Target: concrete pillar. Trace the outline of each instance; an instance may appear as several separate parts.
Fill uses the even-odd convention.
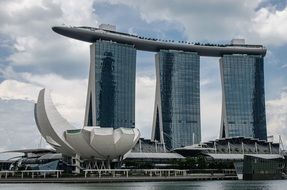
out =
[[[81,173],[80,172],[80,167],[81,169],[80,162],[80,157],[77,153],[75,156],[76,157],[71,158],[73,159],[74,167],[75,165],[75,170],[73,172],[77,174]]]
[[[269,149],[271,155],[272,153],[272,149],[271,142],[269,142]]]

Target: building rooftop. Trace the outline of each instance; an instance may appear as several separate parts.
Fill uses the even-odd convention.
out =
[[[53,149],[40,148],[37,148],[33,149],[25,149],[13,150],[1,152],[2,153],[32,153],[36,154],[41,153],[55,153],[57,152]]]
[[[204,56],[219,57],[226,54],[239,54],[260,55],[265,56],[267,50],[263,45],[257,45],[245,44],[245,41],[242,39],[233,39],[231,44],[223,44],[201,43],[197,42],[195,43],[183,41],[165,40],[153,38],[148,38],[116,31],[114,26],[107,25],[100,28],[96,28],[84,26],[78,27],[56,26],[52,27],[53,31],[64,36],[79,40],[88,42],[93,43],[99,40],[104,40],[113,41],[119,43],[134,45],[134,47],[138,50],[157,52],[164,49],[171,50],[197,52],[200,56]]]
[[[125,154],[125,158],[131,158],[136,159],[134,158],[141,159],[148,159],[146,158],[151,159],[180,159],[184,158],[183,156],[177,153],[151,153],[141,152],[143,153],[137,152],[131,152],[126,155]]]
[[[205,155],[212,157],[210,158],[212,158],[216,160],[242,160],[244,159],[244,154],[213,154],[209,153]],[[271,159],[282,159],[285,157],[279,154],[245,154],[245,155],[249,156],[258,157],[256,158]]]

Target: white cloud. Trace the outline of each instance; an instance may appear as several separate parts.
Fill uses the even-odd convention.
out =
[[[146,138],[150,138],[152,125],[153,115],[155,92],[155,78],[153,78],[145,76],[139,76],[141,77],[137,77],[136,84],[136,127],[140,129],[141,133],[142,136]]]
[[[268,134],[271,135],[277,136],[280,135],[283,137],[283,141],[285,141],[285,146],[287,142],[287,89],[286,89],[282,91],[280,97],[276,99],[270,100],[266,102],[267,112],[267,120]]]
[[[37,94],[40,89],[40,87],[27,83],[21,82],[14,80],[6,80],[1,83],[0,84],[0,97],[3,99],[8,99],[6,100],[13,99],[28,100],[32,101],[36,100]]]
[[[55,33],[51,30],[51,26],[58,25],[65,23],[73,25],[89,25],[96,26],[97,24],[96,16],[93,12],[93,0],[74,1],[56,0],[5,0],[0,2],[0,33],[11,39],[14,50],[6,59],[13,66],[19,67],[28,66],[32,66],[34,67],[32,72],[51,73],[56,73],[68,76],[70,72],[74,74],[69,77],[78,77],[79,75],[83,76],[79,71],[87,71],[84,69],[78,69],[82,67],[88,67],[89,59],[89,44],[82,42],[66,38]],[[69,67],[69,73],[64,69],[62,69],[68,65]]]
[[[204,142],[210,140],[219,138],[220,125],[221,113],[221,98],[222,98],[220,90],[215,90],[203,89],[200,96],[201,100],[201,126],[202,142]]]
[[[241,37],[246,38],[248,43],[263,43],[266,45],[282,45],[287,43],[287,37],[285,33],[287,26],[286,20],[287,18],[287,7],[282,10],[276,10],[276,8],[270,4],[266,4],[267,7],[257,8],[262,4],[263,0],[243,0],[239,1],[221,0],[216,1],[212,0],[199,1],[193,0],[188,1],[184,0],[159,0],[155,1],[151,0],[146,0],[144,4],[140,1],[127,0],[123,1],[119,0],[110,0],[108,1],[114,4],[124,4],[134,9],[138,10],[143,20],[149,23],[156,21],[166,21],[174,24],[175,28],[179,24],[183,26],[186,37],[192,41],[197,41],[204,40],[217,42],[224,41],[228,41],[236,37]]]
[[[287,6],[285,9],[281,10],[277,10],[274,8],[269,8],[262,8],[257,12],[255,18],[251,21],[253,21],[252,26],[253,32],[254,32],[259,35],[260,39],[261,39],[266,43],[274,45],[279,45],[286,44],[287,42],[287,37],[286,33],[287,27]]]
[[[33,84],[42,86],[46,88],[51,90],[51,93],[54,104],[56,105],[60,113],[71,122],[77,125],[78,128],[82,127],[83,123],[86,98],[87,88],[87,79],[65,79],[57,75],[53,74],[47,75],[25,75],[26,80]]]
[[[2,151],[23,149],[26,148],[39,148],[41,136],[35,124],[34,119],[34,114],[33,110],[34,108],[34,104],[32,101],[24,100],[4,100],[0,98],[0,150]],[[46,143],[42,143],[40,147],[46,147]],[[0,153],[0,159],[4,156]]]
[[[184,28],[184,32],[189,40],[228,40],[235,36],[242,35],[242,32],[246,30],[248,24],[253,15],[255,15],[254,11],[260,0],[250,1],[246,0],[242,1],[235,1],[223,0],[215,1],[211,0],[199,1],[171,0],[168,1],[164,0],[152,1],[154,0],[147,0],[143,3],[138,1],[127,0],[129,1],[109,0],[113,3],[125,4],[138,10],[144,20],[148,22],[159,21],[166,21],[175,24],[173,25],[181,24]]]
[[[37,100],[39,90],[43,88],[51,89],[51,95],[54,103],[57,107],[60,113],[71,122],[76,125],[80,128],[83,124],[82,123],[84,116],[84,112],[86,96],[87,80],[85,79],[65,79],[62,77],[54,74],[42,75],[34,75],[27,73],[18,73],[17,78],[20,80],[4,80],[0,85],[0,98],[8,100],[30,100],[36,102]],[[14,76],[16,75],[14,72]]]
[[[205,85],[211,84],[211,80],[207,78],[207,79],[200,80],[200,84],[201,88],[203,86],[207,86]]]
[[[65,23],[71,25],[86,25],[97,26],[97,21],[96,16],[93,12],[93,0],[72,1],[60,0],[5,0],[0,2],[0,33],[10,38],[13,50],[6,58],[9,64],[8,66],[1,65],[0,74],[5,80],[0,84],[0,97],[10,100],[31,100],[36,101],[39,89],[44,88],[52,89],[52,98],[57,107],[64,117],[81,128],[84,115],[84,111],[86,95],[87,79],[89,59],[89,44],[82,42],[66,38],[55,33],[51,30],[51,26],[58,25]],[[29,72],[20,72],[24,69]],[[17,68],[18,72],[13,71]]]

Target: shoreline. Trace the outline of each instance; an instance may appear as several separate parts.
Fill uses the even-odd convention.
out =
[[[226,180],[238,180],[236,176],[213,175],[193,175],[191,176],[153,176],[154,177],[145,176],[117,177],[86,177],[88,178],[80,177],[75,177],[45,178],[17,178],[13,177],[5,178],[0,179],[0,184],[19,183],[115,183],[136,182],[153,182],[174,181],[195,181]]]

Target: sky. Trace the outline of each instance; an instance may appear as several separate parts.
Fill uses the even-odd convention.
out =
[[[13,149],[47,147],[41,138],[35,123],[33,109],[40,89],[45,88],[51,90],[54,103],[61,114],[78,129],[83,126],[89,64],[89,43],[79,41],[61,36],[52,31],[51,27],[56,25],[87,26],[97,27],[102,23],[116,25],[118,31],[149,37],[195,42],[224,43],[229,43],[232,38],[245,38],[247,43],[262,44],[267,47],[268,51],[265,60],[265,88],[267,123],[268,134],[278,138],[280,134],[287,146],[287,6],[287,0],[162,0],[80,0],[0,0],[0,152]],[[200,79],[201,118],[202,141],[214,139],[219,137],[221,113],[221,90],[218,58],[211,58],[201,57]],[[136,102],[136,127],[140,129],[142,137],[150,138],[152,122],[155,91],[155,76],[154,53],[137,51]]]

